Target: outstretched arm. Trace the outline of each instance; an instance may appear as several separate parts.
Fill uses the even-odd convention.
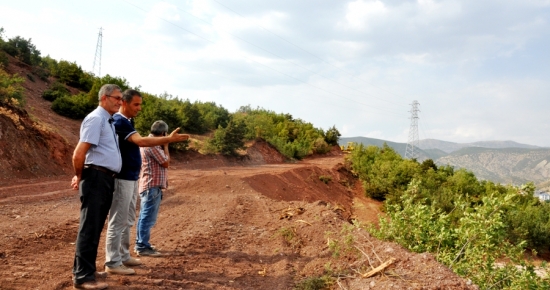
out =
[[[171,143],[184,141],[189,139],[189,134],[178,134],[181,128],[176,128],[170,135],[162,137],[143,137],[137,132],[128,137],[129,141],[141,147],[152,147]]]

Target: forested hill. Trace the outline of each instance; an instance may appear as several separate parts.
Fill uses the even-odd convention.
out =
[[[419,161],[430,158],[438,165],[449,165],[470,170],[479,178],[501,183],[508,183],[519,184],[531,181],[541,184],[550,179],[550,148],[541,148],[536,146],[518,143],[511,141],[487,141],[468,143],[469,147],[464,143],[458,143],[429,139],[430,142],[425,142],[418,151]],[[365,145],[381,146],[385,142],[404,157],[407,144],[386,141],[378,139],[362,137],[356,137],[350,138],[344,137],[339,140],[340,145],[345,145],[349,142],[361,143]],[[497,148],[482,148],[491,146]],[[504,146],[512,146],[507,148],[501,148]]]

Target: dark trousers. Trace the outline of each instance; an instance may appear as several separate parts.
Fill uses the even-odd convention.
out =
[[[91,168],[83,169],[82,177],[79,188],[81,204],[80,215],[80,222],[76,244],[76,249],[73,269],[74,279],[74,283],[79,284],[89,281],[95,280],[96,262],[98,247],[101,233],[112,202],[114,187],[114,177],[107,173]]]

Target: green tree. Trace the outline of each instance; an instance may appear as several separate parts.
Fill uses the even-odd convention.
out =
[[[99,102],[98,97],[99,91],[103,85],[108,84],[113,84],[118,85],[121,89],[123,91],[127,89],[131,88],[128,82],[125,78],[119,77],[114,77],[108,74],[100,78],[93,77],[88,73],[87,77],[91,78],[92,82],[93,82],[91,87],[88,92],[89,100],[92,103],[97,106],[98,102]]]
[[[26,39],[19,36],[10,39],[6,42],[2,43],[2,49],[7,53],[17,58],[21,61],[29,65],[38,65],[41,59],[40,55],[40,51],[36,49],[35,45],[32,43],[31,39]]]
[[[236,120],[230,120],[226,127],[224,128],[220,126],[216,131],[213,138],[209,141],[211,146],[212,146],[217,150],[215,151],[225,155],[238,155],[237,150],[246,148],[244,146],[245,125],[242,121]]]
[[[48,89],[43,92],[42,97],[47,100],[52,102],[56,100],[57,98],[70,95],[70,91],[62,84],[58,82],[54,82]]]
[[[96,108],[96,104],[90,103],[89,101],[88,94],[82,93],[77,95],[71,96],[67,95],[56,98],[52,103],[51,109],[60,115],[68,117],[74,119],[83,119],[85,116]]]
[[[338,142],[341,135],[335,125],[332,126],[334,127],[329,128],[325,134],[325,140],[327,144],[332,145],[338,145]]]
[[[217,106],[215,102],[206,102],[202,103],[202,102],[197,101],[193,104],[198,109],[201,116],[202,116],[203,128],[206,130],[214,130],[220,126],[226,127],[228,122],[230,118],[230,114],[228,110],[220,106]]]
[[[148,135],[152,124],[158,120],[163,120],[169,127],[170,131],[182,126],[182,121],[178,113],[173,101],[171,102],[165,98],[160,98],[146,93],[142,93],[143,98],[142,103],[142,110],[135,119],[135,129],[143,135]]]

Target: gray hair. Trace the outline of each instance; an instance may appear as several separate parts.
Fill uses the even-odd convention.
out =
[[[117,85],[113,84],[104,84],[100,89],[98,95],[98,100],[101,100],[101,97],[104,95],[110,95],[116,90],[122,92],[121,88]]]
[[[162,135],[168,131],[168,126],[164,121],[160,120],[158,120],[153,123],[151,127],[151,133],[156,136],[158,136]]]

